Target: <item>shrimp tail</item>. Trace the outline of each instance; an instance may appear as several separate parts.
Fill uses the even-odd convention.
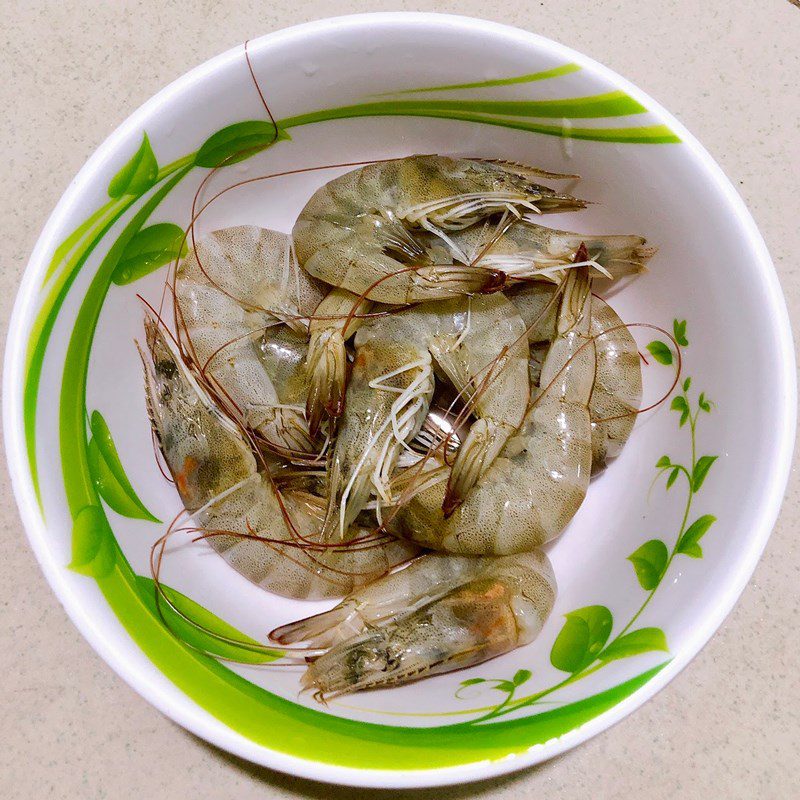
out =
[[[479,419],[472,425],[466,438],[459,448],[449,479],[442,507],[445,518],[449,517],[464,500],[468,491],[472,488],[486,469],[500,453],[513,430],[488,419]]]
[[[372,488],[372,474],[377,458],[371,453],[364,461],[360,468],[356,469],[347,482],[341,479],[346,470],[342,470],[337,458],[334,456],[329,476],[329,498],[325,517],[322,527],[322,538],[328,542],[336,537],[343,538],[345,532],[369,499]]]
[[[340,332],[336,330],[328,330],[319,336],[310,340],[307,362],[309,381],[309,391],[306,404],[306,415],[311,435],[316,436],[325,417],[338,417],[343,412],[347,373],[347,363],[345,343]]]
[[[303,462],[313,462],[319,460],[316,443],[303,418],[295,409],[286,409],[278,407],[269,409],[270,419],[263,421],[257,430],[257,438],[268,450],[285,457]]]
[[[316,437],[324,417],[335,418],[341,416],[344,406],[348,367],[345,340],[355,334],[372,308],[372,303],[364,298],[341,288],[333,288],[319,304],[309,323],[309,340],[305,367],[309,385],[306,403],[306,416],[311,434]]]
[[[302,643],[311,649],[330,648],[339,642],[362,632],[363,626],[358,617],[354,601],[346,600],[328,611],[302,619],[277,627],[269,633],[269,640],[285,645]]]
[[[561,310],[557,323],[558,331],[562,333],[571,329],[586,312],[586,304],[591,285],[591,275],[588,267],[582,267],[569,271],[564,283]],[[587,245],[582,241],[575,254],[574,261],[578,263],[589,260]]]

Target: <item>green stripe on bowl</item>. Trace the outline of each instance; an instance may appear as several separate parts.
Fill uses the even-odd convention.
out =
[[[637,101],[619,90],[603,94],[563,99],[526,101],[460,100],[454,99],[382,101],[349,105],[291,117],[279,122],[280,127],[289,127],[330,119],[369,116],[413,115],[417,112],[434,111],[440,113],[448,112],[490,114],[498,116],[528,117],[566,119],[605,118],[643,114],[648,110]]]
[[[376,110],[373,104],[364,104],[291,117],[277,122],[281,127],[288,128],[338,119],[374,116],[402,116],[447,119],[491,125],[564,138],[609,142],[640,144],[680,143],[681,139],[665,125],[612,128],[588,128],[530,122],[522,120],[449,110],[440,111],[416,106],[412,109],[392,108],[390,104],[378,104],[385,107]]]
[[[579,64],[569,63],[561,66],[546,70],[514,77],[487,80],[483,81],[442,85],[430,87],[416,88],[392,92],[381,93],[373,96],[387,96],[393,94],[399,95],[443,91],[472,89],[523,84],[558,77],[581,70]]]

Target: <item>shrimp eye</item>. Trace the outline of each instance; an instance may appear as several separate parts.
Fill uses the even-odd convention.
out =
[[[158,362],[156,367],[157,371],[167,379],[171,379],[175,377],[177,373],[177,367],[173,361],[168,359],[163,360]]]

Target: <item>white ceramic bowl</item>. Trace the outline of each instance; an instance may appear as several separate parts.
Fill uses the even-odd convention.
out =
[[[756,226],[729,182],[694,138],[657,103],[620,77],[580,54],[528,32],[472,19],[424,14],[375,14],[316,22],[265,36],[248,44],[253,67],[271,109],[291,138],[214,175],[212,189],[264,173],[425,152],[459,153],[517,160],[583,176],[577,192],[597,205],[562,222],[581,231],[641,233],[660,248],[649,273],[614,294],[613,303],[626,321],[650,322],[673,331],[673,320],[686,320],[682,381],[691,376],[691,386],[640,419],[622,456],[592,483],[586,502],[562,537],[549,549],[561,588],[555,610],[537,642],[478,667],[401,688],[346,697],[323,708],[298,692],[297,671],[222,663],[185,648],[165,630],[153,607],[147,552],[165,525],[148,520],[144,509],[166,521],[180,508],[176,494],[154,464],[134,338],[141,336],[142,307],[135,294],[157,302],[166,267],[147,274],[147,264],[168,254],[173,227],[187,225],[192,195],[212,163],[243,144],[219,136],[193,156],[212,134],[230,125],[252,145],[266,144],[271,133],[240,46],[191,71],[148,102],[111,135],[73,181],[43,231],[27,269],[15,308],[5,361],[4,430],[15,490],[29,538],[49,581],[77,626],[114,669],[155,706],[197,735],[254,762],[317,780],[391,788],[451,783],[508,772],[561,753],[622,718],[662,687],[697,653],[731,608],[754,567],[778,512],[789,468],[796,408],[791,334],[776,275]],[[163,579],[203,604],[193,612],[261,639],[272,626],[324,606],[267,596],[216,558],[197,545],[171,555]],[[198,222],[200,232],[227,225],[253,222],[287,231],[310,193],[341,168],[263,181],[224,195]],[[674,368],[651,361],[644,371],[647,400],[668,388]],[[680,470],[668,492],[669,466],[654,483],[663,456],[693,473],[692,486]],[[663,334],[635,328],[643,351]],[[693,423],[679,425],[683,402],[688,402]],[[494,101],[530,101],[530,106],[496,106]],[[132,233],[160,224],[125,246]],[[77,228],[81,232],[56,253],[56,248]]]

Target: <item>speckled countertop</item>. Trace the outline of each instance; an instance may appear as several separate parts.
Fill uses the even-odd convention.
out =
[[[0,311],[3,339],[16,288],[40,228],[72,176],[109,132],[160,87],[207,58],[248,38],[309,19],[368,10],[434,10],[488,17],[541,33],[583,51],[620,72],[663,103],[704,143],[743,195],[771,249],[793,320],[800,320],[800,232],[796,189],[800,172],[800,50],[800,9],[788,0],[593,0],[530,2],[493,10],[477,1],[408,4],[404,2],[197,0],[80,0],[3,0],[0,66],[0,162],[2,253],[0,264]],[[780,519],[750,585],[720,631],[689,667],[655,698],[617,726],[562,757],[521,774],[462,787],[392,795],[447,798],[682,798],[795,798],[800,784],[800,684],[797,653],[800,486],[795,468]],[[233,797],[237,798],[366,798],[385,793],[334,788],[273,773],[218,751],[168,721],[124,684],[77,633],[44,580],[24,537],[3,465],[0,558],[0,795],[7,798]]]

